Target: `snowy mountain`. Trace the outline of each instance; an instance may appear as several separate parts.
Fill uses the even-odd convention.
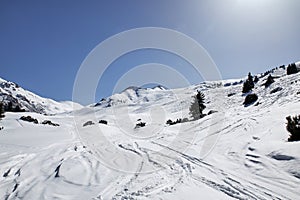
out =
[[[132,86],[125,89],[125,90],[120,93],[115,94],[110,97],[106,100],[107,99],[103,99],[94,106],[97,106],[108,107],[117,105],[122,104],[137,104],[139,103],[152,101],[156,99],[163,98],[164,96],[164,92],[162,92],[166,90],[163,86],[159,86],[152,88],[143,88]]]
[[[17,110],[23,110],[31,112],[35,112],[43,114],[53,114],[72,111],[74,109],[78,109],[83,107],[76,103],[66,101],[64,102],[57,102],[51,99],[43,98],[33,93],[22,88],[17,84],[0,78],[0,99],[4,104],[4,105],[7,110],[14,109],[18,106]],[[10,109],[7,107],[11,107]]]
[[[271,71],[275,81],[268,87],[263,86],[269,76],[260,77],[251,93],[258,94],[258,101],[248,106],[243,105],[246,94],[242,93],[243,84],[239,79],[208,82],[186,88],[168,90],[163,88],[146,89],[131,87],[100,102],[94,106],[88,106],[76,111],[48,116],[32,112],[26,113],[39,121],[36,124],[20,120],[24,113],[6,113],[0,124],[4,129],[0,131],[0,199],[149,199],[287,199],[294,200],[300,197],[300,142],[287,142],[289,134],[286,130],[286,116],[300,114],[300,74],[286,75],[285,69],[280,68]],[[218,111],[195,121],[191,120],[170,126],[165,123],[169,119],[189,118],[189,106],[198,89],[206,96],[204,114],[211,110]],[[50,120],[60,126],[40,124],[45,120]],[[46,110],[53,106],[52,101],[45,102]],[[145,122],[145,127],[136,128],[136,123]],[[16,89],[15,96],[24,90]],[[99,122],[99,120],[107,120],[107,125]]]

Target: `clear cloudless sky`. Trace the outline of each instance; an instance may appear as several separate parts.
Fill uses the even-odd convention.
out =
[[[90,51],[107,38],[125,30],[141,27],[164,27],[179,31],[191,37],[201,44],[208,52],[218,67],[224,79],[245,77],[249,71],[258,73],[280,65],[300,61],[300,0],[294,0],[147,0],[111,0],[107,1],[101,0],[88,1],[78,0],[49,0],[45,1],[31,0],[0,0],[0,77],[17,83],[23,87],[45,97],[49,97],[58,100],[71,100],[73,85],[77,72],[81,64]],[[96,99],[109,96],[118,78],[132,67],[143,63],[156,62],[176,67],[189,77],[193,84],[201,82],[201,78],[193,76],[193,72],[185,69],[187,63],[172,55],[153,50],[129,53],[118,60],[108,68],[105,74],[99,83]]]

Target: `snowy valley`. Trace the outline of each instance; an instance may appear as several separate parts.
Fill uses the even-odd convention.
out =
[[[186,88],[166,89],[162,87],[148,88],[131,87],[98,103],[84,107],[71,102],[58,102],[40,97],[11,83],[1,79],[0,93],[4,100],[16,99],[21,108],[28,112],[5,112],[5,116],[0,122],[0,126],[4,127],[0,132],[0,199],[123,199],[249,199],[300,199],[300,142],[288,142],[289,133],[286,129],[286,117],[300,115],[300,73],[286,75],[286,68],[277,68],[270,72],[274,78],[274,83],[267,87],[263,86],[268,76],[262,77],[258,74],[259,79],[250,93],[255,93],[258,97],[256,102],[247,106],[243,105],[246,95],[242,93],[243,79],[206,82]],[[166,121],[186,118],[190,119],[189,108],[193,97],[198,90],[204,93],[206,108],[203,112],[215,111],[198,120],[191,120],[169,126]],[[35,123],[20,120],[21,116],[30,116],[39,122]],[[46,119],[59,125],[42,124]],[[140,122],[146,123],[144,127],[135,127]],[[99,123],[100,119],[108,123]],[[91,122],[83,126],[87,121]]]

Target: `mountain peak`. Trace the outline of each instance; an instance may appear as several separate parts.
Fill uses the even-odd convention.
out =
[[[7,111],[23,111],[34,112],[44,114],[53,114],[71,111],[75,109],[82,108],[82,106],[76,103],[66,101],[62,102],[57,102],[51,99],[41,97],[33,93],[22,88],[17,84],[13,82],[4,80],[5,79],[0,78],[0,100],[4,105],[4,109]]]

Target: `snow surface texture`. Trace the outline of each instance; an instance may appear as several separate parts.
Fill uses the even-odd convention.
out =
[[[47,116],[35,113],[26,113],[39,121],[48,120],[61,125],[57,127],[48,125],[36,124],[18,120],[25,113],[6,113],[6,117],[0,121],[0,125],[4,127],[0,132],[0,199],[171,199],[300,199],[300,142],[287,142],[288,133],[285,129],[285,116],[300,114],[300,79],[299,74],[284,76],[284,70],[280,69],[273,72],[274,76],[278,76],[270,87],[266,88],[262,85],[268,77],[261,78],[252,91],[260,98],[252,105],[244,107],[245,94],[241,93],[243,84],[238,80],[208,82],[182,89],[168,90],[161,88],[150,89],[130,88],[103,101],[96,106],[92,105],[73,112]],[[199,90],[203,91],[206,97],[206,113],[210,110],[219,111],[201,119],[171,126],[166,125],[166,120],[188,117],[188,110],[192,97]],[[146,127],[134,128],[137,122],[146,122]],[[107,120],[108,124],[99,124],[98,120]],[[271,94],[270,92],[278,87],[283,89]],[[91,125],[83,126],[86,121],[92,121]]]

